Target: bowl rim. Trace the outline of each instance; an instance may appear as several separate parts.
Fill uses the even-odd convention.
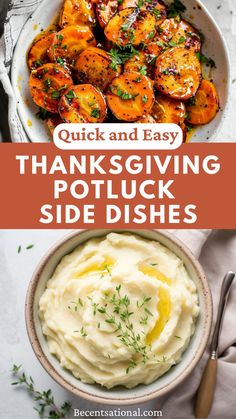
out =
[[[34,271],[28,286],[25,302],[25,320],[28,337],[35,355],[47,373],[60,385],[74,395],[89,401],[101,404],[114,405],[121,406],[144,403],[153,399],[167,394],[186,379],[190,373],[196,366],[202,357],[207,345],[211,331],[212,324],[213,308],[212,298],[210,288],[203,270],[200,264],[191,251],[184,243],[169,232],[157,229],[144,229],[140,230],[134,229],[96,229],[92,230],[84,229],[79,230],[74,230],[56,241],[45,253],[39,262]],[[183,371],[171,382],[160,389],[155,390],[147,394],[139,396],[131,396],[124,399],[122,397],[111,398],[104,396],[99,396],[84,390],[80,389],[69,382],[56,370],[47,357],[42,348],[37,335],[34,319],[34,302],[35,294],[43,269],[50,259],[61,246],[77,236],[90,231],[94,231],[103,233],[100,237],[104,236],[112,232],[139,234],[141,232],[156,232],[164,238],[173,242],[184,254],[190,262],[196,272],[204,290],[204,303],[207,308],[207,315],[204,320],[204,327],[201,341],[194,357]],[[84,242],[90,239],[85,238]]]

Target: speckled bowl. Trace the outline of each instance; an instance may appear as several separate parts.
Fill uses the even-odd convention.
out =
[[[38,314],[39,299],[44,291],[48,280],[52,275],[56,267],[63,256],[71,252],[74,248],[92,238],[104,236],[113,230],[85,230],[83,231],[76,231],[66,236],[47,252],[39,264],[34,273],[29,286],[26,299],[26,323],[29,338],[34,351],[39,360],[45,369],[55,381],[74,394],[94,402],[98,402],[103,404],[126,405],[145,402],[165,394],[176,387],[188,376],[199,361],[202,356],[207,344],[211,328],[212,320],[212,303],[210,290],[202,268],[198,262],[187,247],[173,236],[161,230],[129,230],[128,232],[136,234],[146,239],[158,241],[175,253],[184,263],[186,268],[197,287],[200,305],[200,315],[197,322],[195,334],[192,338],[189,346],[183,355],[181,362],[177,365],[171,368],[167,373],[151,384],[147,385],[140,385],[133,389],[126,389],[121,387],[108,390],[98,385],[88,385],[75,378],[70,372],[62,368],[57,360],[49,351],[46,339],[43,334]],[[116,232],[122,232],[122,230],[116,230]]]

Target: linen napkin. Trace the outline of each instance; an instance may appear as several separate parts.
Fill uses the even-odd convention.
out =
[[[174,234],[188,245],[195,255],[200,255],[199,260],[203,267],[212,292],[214,312],[214,322],[216,317],[219,300],[221,284],[225,273],[229,270],[236,271],[236,231],[222,231],[198,230],[177,230]],[[236,302],[236,279],[231,290],[230,296],[227,305],[220,340],[217,380],[214,402],[209,417],[211,419],[222,419],[235,418],[236,406],[236,328],[235,320]],[[177,418],[194,418],[193,408],[194,410],[195,397],[209,353],[206,351],[201,361],[189,378],[176,389],[167,396],[148,404],[149,408],[154,409],[162,409],[164,418],[172,419]],[[202,250],[199,249],[202,243]]]
[[[23,128],[17,113],[17,104],[11,84],[10,77],[10,72],[13,53],[16,43],[22,28],[29,17],[36,9],[39,4],[42,0],[11,0],[9,4],[8,10],[4,26],[4,33],[0,41],[0,80],[9,99],[9,108],[8,119],[12,142],[29,142],[28,138]]]

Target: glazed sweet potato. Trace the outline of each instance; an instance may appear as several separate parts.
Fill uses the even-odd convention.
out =
[[[195,95],[201,81],[201,65],[193,50],[187,50],[181,47],[174,47],[167,50],[156,59],[155,66],[155,87],[162,93],[176,99],[186,100]]]
[[[80,85],[74,86],[68,90],[64,94],[61,98],[58,109],[61,117],[65,122],[70,123],[98,123],[103,122],[106,117],[107,110],[105,98],[104,98],[103,94],[90,84],[82,84]]]
[[[155,42],[151,42],[146,46],[145,51],[148,54],[152,55],[156,57],[160,55],[163,51],[164,50],[163,46],[159,46],[161,45],[157,43],[159,42],[153,41]]]
[[[88,0],[65,0],[61,11],[59,20],[59,24],[62,28],[66,26],[73,25],[94,25],[96,22],[95,15],[92,3]]]
[[[84,83],[89,83],[96,86],[102,90],[105,90],[114,78],[118,76],[121,72],[121,66],[117,65],[115,71],[111,66],[112,60],[108,53],[101,49],[94,47],[89,47],[80,54],[75,64],[75,68],[77,76],[79,82]]]
[[[173,17],[175,18],[167,18],[162,21],[161,22],[157,27],[157,31],[155,39],[157,41],[160,43],[162,42],[166,44],[168,44],[171,40],[175,34],[178,29],[179,25],[179,18]]]
[[[35,69],[41,66],[49,61],[47,54],[47,51],[51,45],[54,38],[54,34],[52,32],[51,34],[42,36],[37,40],[33,44],[30,49],[28,53],[28,65],[30,70]]]
[[[197,32],[189,23],[184,20],[181,20],[178,25],[178,27],[176,31],[171,39],[172,46],[173,44],[180,45],[188,49],[192,49],[196,52],[199,52],[201,48],[201,41],[200,37],[197,33]]]
[[[104,28],[111,18],[116,12],[118,8],[118,1],[116,0],[98,0],[97,4],[96,5],[96,14],[98,19],[99,25],[102,27],[100,28]]]
[[[142,74],[145,75],[147,74],[147,62],[145,53],[143,51],[139,51],[139,53],[130,58],[125,62],[124,67],[124,71],[129,71],[140,72],[140,70]]]
[[[145,123],[168,122],[176,123],[184,129],[185,137],[191,126],[208,123],[216,115],[219,105],[219,101],[215,87],[211,82],[202,81],[201,62],[214,66],[213,60],[201,54],[201,33],[190,23],[182,18],[172,1],[152,0],[61,0],[62,7],[59,16],[46,32],[41,32],[36,38],[27,55],[29,68],[32,72],[29,83],[33,99],[37,105],[54,114],[45,122],[52,132],[57,121],[76,122],[105,122],[115,123],[121,121]]]
[[[123,46],[131,43],[132,45],[136,46],[142,43],[147,44],[155,35],[155,27],[156,23],[154,15],[149,12],[140,12],[138,8],[129,8],[121,11],[115,14],[110,20],[106,26],[104,32],[107,39],[118,45]]]
[[[161,123],[172,123],[179,124],[179,125],[183,123],[185,119],[186,111],[185,104],[181,101],[172,99],[166,96],[160,95],[158,95],[153,106],[151,113],[156,122]]]
[[[149,113],[154,101],[154,96],[151,79],[136,72],[126,72],[113,80],[109,88],[107,95],[107,102],[110,109],[117,119],[127,121],[135,121]]]
[[[122,0],[119,5],[119,10],[123,10],[131,7],[135,7],[139,6],[139,7],[142,12],[145,11],[152,12],[156,18],[156,22],[157,24],[161,22],[162,20],[166,18],[167,14],[167,10],[164,4],[163,4],[157,0],[148,1],[146,0],[141,1],[135,0]]]
[[[194,98],[192,98],[191,103],[187,105],[187,117],[188,121],[193,125],[201,125],[209,123],[216,115],[219,109],[219,100],[217,92],[215,87],[213,83],[206,80],[202,80],[201,84]]]
[[[29,85],[32,97],[35,103],[42,108],[52,113],[58,113],[58,104],[61,96],[73,83],[71,78],[67,71],[60,66],[56,64],[48,63],[32,71],[29,81]]]
[[[92,46],[96,46],[96,41],[94,36],[92,32],[88,26],[80,26],[67,26],[56,34],[54,34],[54,38],[50,47],[48,53],[50,60],[56,62],[61,63],[65,62],[73,65],[74,60],[78,57],[79,53],[86,49],[87,47]]]

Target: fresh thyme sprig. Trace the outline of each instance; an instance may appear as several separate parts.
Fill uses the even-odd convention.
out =
[[[130,300],[127,295],[121,296],[121,285],[116,286],[116,291],[112,296],[108,295],[105,295],[105,302],[103,306],[96,303],[92,303],[93,313],[95,316],[98,312],[103,315],[104,315],[106,323],[114,326],[114,331],[119,339],[127,348],[131,348],[133,352],[133,357],[126,370],[127,375],[129,373],[130,369],[135,368],[140,362],[145,364],[149,358],[149,353],[151,349],[150,345],[146,345],[142,342],[140,333],[136,333],[131,319],[135,312],[130,311]],[[153,316],[149,309],[145,306],[152,298],[144,296],[142,301],[137,303],[137,308],[139,309],[143,308],[146,315],[145,318],[140,318],[140,324],[146,325],[149,316]]]
[[[41,392],[35,389],[34,381],[31,376],[27,377],[27,376],[24,372],[20,373],[21,365],[17,365],[13,364],[11,371],[12,375],[18,379],[10,384],[14,386],[23,385],[31,396],[33,397],[33,400],[38,403],[34,408],[38,413],[41,418],[60,419],[67,418],[67,414],[71,411],[71,403],[65,402],[61,407],[57,407],[54,400],[54,397],[51,390],[43,391]]]

